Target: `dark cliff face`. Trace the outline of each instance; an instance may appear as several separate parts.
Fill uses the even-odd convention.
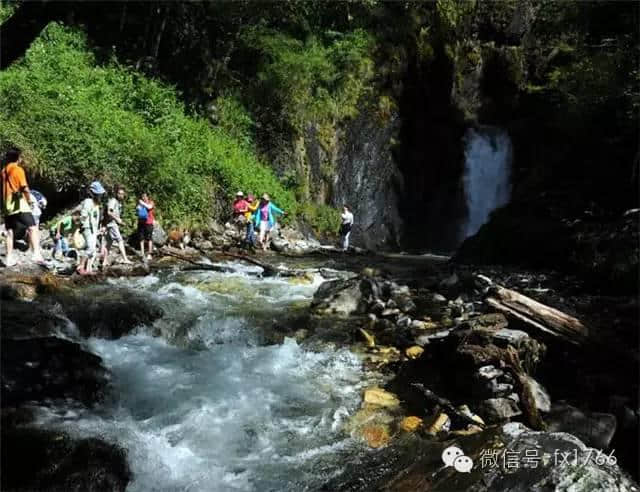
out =
[[[351,237],[352,243],[364,248],[391,250],[400,247],[403,230],[403,222],[399,207],[404,191],[403,179],[393,155],[393,143],[398,131],[399,119],[396,114],[382,120],[374,110],[363,109],[360,115],[335,129],[329,146],[321,141],[317,129],[310,124],[304,137],[298,139],[293,146],[297,151],[292,152],[293,164],[300,174],[305,177],[309,200],[330,205],[340,211],[345,204],[350,207],[354,215],[354,226]]]
[[[413,62],[409,64],[400,105],[402,127],[400,136],[401,144],[398,160],[398,165],[406,182],[405,192],[399,212],[406,222],[402,243],[409,248],[440,250],[450,250],[456,247],[460,221],[464,215],[464,192],[461,178],[464,168],[463,136],[464,126],[461,112],[451,98],[455,66],[442,50],[436,53],[434,60],[427,64]]]
[[[392,154],[391,146],[393,135],[397,131],[398,119],[394,117],[386,123],[380,123],[374,115],[361,115],[346,129],[334,181],[334,192],[331,203],[338,208],[347,203],[354,212],[355,224],[352,234],[354,242],[370,249],[394,249],[399,247],[403,232],[403,221],[400,210],[400,204],[406,195],[404,182]]]

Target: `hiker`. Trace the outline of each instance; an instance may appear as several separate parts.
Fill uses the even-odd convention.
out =
[[[103,235],[103,247],[104,253],[102,266],[103,270],[108,266],[108,262],[109,252],[114,242],[118,244],[119,251],[122,257],[122,263],[127,264],[133,263],[127,257],[125,249],[125,244],[120,231],[120,226],[122,223],[121,215],[122,207],[122,202],[125,197],[125,189],[121,186],[116,186],[115,191],[115,195],[108,200],[106,212],[105,216],[106,228]]]
[[[3,214],[7,232],[6,239],[6,267],[16,266],[17,261],[13,254],[14,240],[22,237],[25,231],[32,254],[33,261],[40,263],[44,261],[41,253],[39,232],[32,213],[32,203],[36,200],[30,193],[24,169],[20,166],[23,162],[20,149],[10,149],[5,156],[6,164],[1,173],[3,201]]]
[[[271,230],[275,227],[276,223],[274,215],[279,214],[285,215],[285,212],[270,202],[270,198],[268,194],[264,193],[262,197],[255,215],[255,226],[259,232],[259,241],[263,251],[267,249],[269,242]]]
[[[71,236],[75,231],[80,229],[81,221],[81,214],[80,210],[75,210],[72,214],[64,217],[57,222],[51,229],[51,235],[54,239],[54,247],[53,258],[56,259],[61,256],[65,256],[69,250],[69,243],[67,237]]]
[[[246,223],[246,232],[245,241],[246,245],[252,247],[255,245],[254,218],[255,213],[258,208],[259,202],[252,193],[249,193],[247,197],[247,210],[245,213]]]
[[[140,240],[140,250],[143,261],[152,259],[153,243],[152,239],[154,224],[154,215],[155,205],[154,203],[146,192],[142,194],[137,206],[138,228],[138,233]],[[145,256],[145,241],[148,245],[148,251],[147,256]]]
[[[347,251],[349,248],[349,241],[351,230],[353,226],[354,218],[353,214],[348,206],[344,204],[343,211],[341,215],[341,224],[340,228],[341,246],[343,251]]]
[[[105,190],[99,181],[93,181],[89,188],[89,196],[82,203],[80,208],[81,220],[81,232],[84,239],[84,248],[79,251],[80,261],[77,268],[77,272],[81,275],[88,275],[93,274],[93,265],[97,252],[101,212],[101,201],[105,193]]]
[[[40,223],[40,218],[44,210],[47,206],[47,201],[43,194],[38,191],[31,189],[30,193],[33,199],[31,208],[35,223],[37,227]]]
[[[246,214],[248,210],[248,202],[245,200],[243,191],[238,191],[235,196],[233,204],[233,217],[232,222],[237,228],[240,233],[245,229],[246,223]]]
[[[248,201],[244,198],[244,194],[242,191],[238,191],[235,196],[233,204],[233,211],[234,219],[238,217],[243,217],[247,211],[248,207]]]

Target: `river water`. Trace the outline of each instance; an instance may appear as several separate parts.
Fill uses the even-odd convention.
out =
[[[280,325],[299,322],[291,315],[306,309],[321,278],[302,284],[279,279],[257,279],[250,268],[235,274],[207,273],[175,274],[113,281],[113,288],[130,289],[163,307],[165,317],[118,340],[89,339],[89,348],[103,358],[104,364],[112,372],[113,398],[91,411],[71,407],[41,408],[39,421],[82,437],[97,436],[125,447],[134,476],[129,491],[313,490],[342,472],[349,460],[369,452],[362,442],[345,434],[342,429],[347,417],[359,408],[363,388],[373,383],[375,376],[364,372],[360,358],[346,349],[327,346],[314,352],[289,337],[279,344],[265,344],[264,334]]]

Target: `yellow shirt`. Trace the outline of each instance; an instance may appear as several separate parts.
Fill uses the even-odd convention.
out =
[[[259,203],[260,202],[256,200],[253,204],[248,204],[248,211],[244,214],[247,220],[251,220],[253,213],[257,210]]]

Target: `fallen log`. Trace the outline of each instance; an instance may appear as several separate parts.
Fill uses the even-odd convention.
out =
[[[515,319],[534,331],[540,331],[563,339],[574,344],[584,343],[589,335],[588,328],[578,319],[563,312],[534,300],[515,291],[495,284],[489,291],[489,296],[484,300],[488,305],[504,314],[509,318]]]
[[[263,270],[262,275],[268,277],[272,276],[291,277],[296,277],[304,275],[306,271],[284,269],[276,267],[249,257],[244,255],[237,254],[224,251],[216,251],[217,254],[246,262],[253,265],[261,267]],[[209,264],[195,261],[191,259],[164,249],[163,254],[174,257],[190,263],[194,266],[182,270],[206,270],[219,271],[225,273],[232,273],[238,271],[232,268],[213,264]],[[195,248],[203,254],[206,258],[211,259],[202,250]]]
[[[272,276],[281,275],[287,272],[270,265],[247,256],[238,254],[221,251],[219,254],[243,261],[256,266],[263,268],[265,276]]]
[[[191,267],[187,267],[180,269],[183,271],[193,271],[200,270],[213,271],[225,273],[232,273],[236,271],[232,268],[218,265],[199,262],[193,260],[187,257],[166,250],[162,252],[164,255],[176,258],[191,264]]]

